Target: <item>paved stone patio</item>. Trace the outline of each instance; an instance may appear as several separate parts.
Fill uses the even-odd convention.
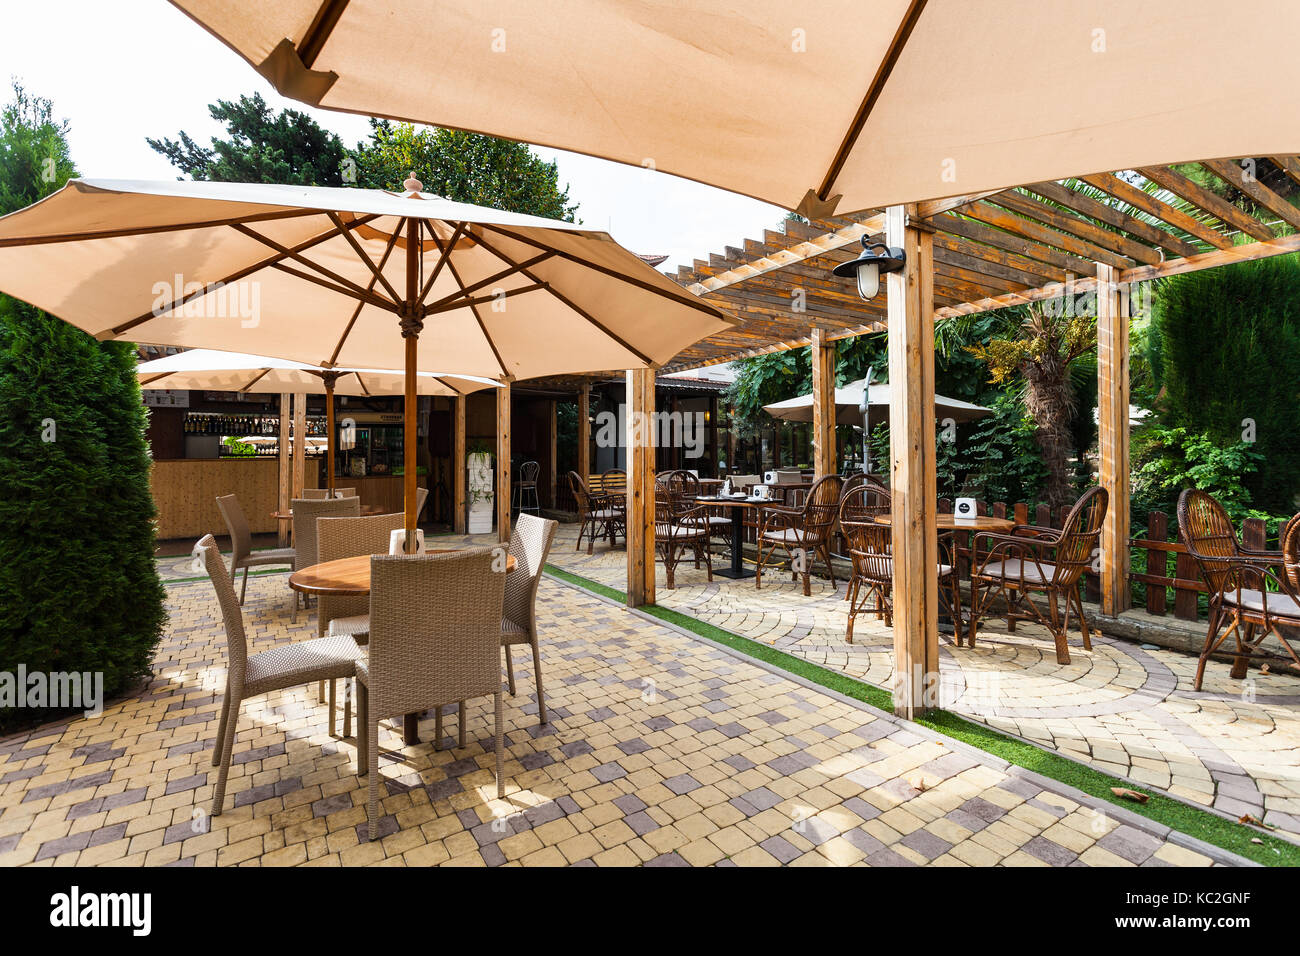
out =
[[[455,717],[448,716],[443,751],[431,748],[432,715],[419,724],[424,744],[404,748],[396,726],[381,730],[381,772],[387,786],[380,841],[364,842],[366,790],[354,773],[355,741],[330,737],[313,687],[278,693],[243,704],[224,814],[206,815],[217,773],[209,764],[225,667],[224,642],[213,592],[205,581],[168,585],[169,625],[153,679],[141,693],[110,705],[98,719],[79,718],[0,740],[0,865],[580,864],[585,865],[1194,865],[1242,861],[1140,818],[784,675],[548,578],[542,582],[539,604],[551,725],[537,726],[530,662],[518,655],[519,695],[507,702],[507,798],[494,799],[488,702],[470,703],[467,748],[454,750]],[[245,615],[253,651],[315,635],[312,616],[292,626],[284,574],[251,578]]]
[[[1022,622],[1011,635],[1001,620],[985,620],[975,648],[957,647],[945,635],[940,647],[944,707],[1144,785],[1237,818],[1247,813],[1293,835],[1300,835],[1300,679],[1286,674],[1262,674],[1252,666],[1248,682],[1229,680],[1227,662],[1210,662],[1201,693],[1194,690],[1195,657],[1095,634],[1091,653],[1083,649],[1077,629],[1070,632],[1071,665],[1057,665],[1052,642],[1045,628]],[[844,582],[833,590],[828,580],[814,578],[810,598],[783,573],[765,574],[761,591],[750,580],[738,582],[719,577],[707,584],[705,572],[684,561],[676,571],[676,589],[666,589],[662,565],[658,566],[657,603],[882,687],[892,686],[892,631],[872,615],[858,616],[854,645],[845,642],[847,615]],[[598,544],[593,555],[574,549],[576,526],[561,525],[551,562],[621,590],[626,587],[625,550]]]

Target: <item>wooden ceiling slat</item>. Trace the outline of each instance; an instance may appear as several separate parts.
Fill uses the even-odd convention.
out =
[[[1150,181],[1209,212],[1221,221],[1261,241],[1274,238],[1275,234],[1267,225],[1180,173],[1167,167],[1146,167],[1136,170]],[[1205,250],[1196,250],[1184,255],[1196,255]]]
[[[1027,189],[1047,199],[1065,206],[1081,214],[1107,223],[1151,244],[1157,245],[1178,256],[1196,255],[1203,250],[1196,246],[1152,224],[1098,201],[1091,196],[1080,193],[1058,182],[1045,182],[1031,185]]]
[[[954,214],[946,214],[935,218],[933,222],[939,230],[1048,264],[1070,275],[1090,274],[1095,268],[1095,263],[1085,258],[1071,255],[1030,240],[995,229],[982,223],[960,217]]]
[[[1255,178],[1246,174],[1246,170],[1231,160],[1212,160],[1201,163],[1202,167],[1220,177],[1224,182],[1248,195],[1258,204],[1281,219],[1293,228],[1300,228],[1300,210],[1290,204],[1287,200]]]
[[[1078,177],[1083,181],[1103,190],[1155,218],[1184,231],[1218,248],[1229,248],[1232,244],[1231,240],[1193,217],[1145,192],[1111,173]]]
[[[1115,253],[1141,263],[1152,264],[1162,261],[1164,257],[1157,251],[1149,246],[1123,235],[1116,233],[1038,200],[1015,191],[1006,191],[992,198],[991,202],[1057,230],[1094,243]]]
[[[1096,262],[1104,262],[1120,269],[1131,268],[1136,263],[1132,258],[1120,255],[1095,244],[1047,227],[1038,222],[1026,219],[1007,210],[984,201],[978,201],[963,208],[963,213],[989,225],[1045,245],[1051,246]]]

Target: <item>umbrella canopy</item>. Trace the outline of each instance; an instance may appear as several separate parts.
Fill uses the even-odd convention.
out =
[[[405,375],[405,485],[407,542],[414,546],[416,471],[415,414],[416,372],[452,368],[474,376],[513,378],[652,366],[664,363],[688,344],[730,326],[720,313],[600,232],[567,223],[447,201],[424,193],[418,180],[409,179],[404,196],[378,190],[205,182],[73,181],[42,201],[0,219],[0,288],[103,339],[252,352],[334,368],[403,368]]]
[[[860,409],[867,380],[860,380],[835,389],[836,424],[863,427],[864,417]],[[952,419],[958,423],[967,422],[992,414],[992,409],[935,394],[935,413],[939,419]],[[774,417],[790,421],[809,422],[813,421],[813,396],[809,394],[764,406],[765,410]],[[887,423],[889,419],[891,384],[872,384],[870,388],[870,420],[872,425]]]
[[[137,378],[142,388],[211,390],[235,392],[321,394],[332,388],[333,394],[353,396],[390,396],[404,394],[404,372],[391,370],[327,369],[289,360],[209,349],[192,349],[137,365]],[[465,377],[419,371],[416,377],[417,393],[426,396],[457,396],[500,385],[489,379],[471,376]]]
[[[171,0],[235,50],[286,96],[327,108],[478,131],[654,168],[824,217],[838,200],[839,212],[974,193],[1075,175],[1213,157],[1300,152],[1300,133],[1292,121],[1300,102],[1289,68],[1300,27],[1300,5],[1291,0],[1259,0],[1248,17],[1232,16],[1215,0],[997,0],[825,0],[801,7],[784,0],[710,0],[649,4],[635,0],[283,0],[271,5],[232,0]],[[1188,69],[1189,60],[1206,57],[1250,69]],[[1169,95],[1167,79],[1177,76],[1177,94]]]

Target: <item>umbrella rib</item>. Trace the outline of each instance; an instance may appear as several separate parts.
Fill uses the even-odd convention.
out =
[[[835,154],[817,193],[819,199],[825,202],[850,152],[858,139],[913,31],[926,5],[927,0],[911,0],[910,4],[870,85],[841,144]]]
[[[426,313],[432,313],[442,311],[464,304],[464,300],[468,300],[469,294],[475,292],[484,287],[527,269],[553,256],[554,252],[545,252],[521,264],[512,263],[510,268],[474,283],[431,304],[426,307]],[[537,280],[533,280],[539,284],[546,284]]]
[[[440,251],[441,255],[419,296],[419,302],[423,303],[444,265],[448,263],[451,253],[454,249],[459,238],[466,228],[466,222],[457,223],[447,246],[443,247],[428,219],[421,220]]]
[[[368,291],[352,281],[269,238],[249,228],[241,223],[232,223],[231,227],[242,234],[278,251],[336,283],[344,289],[351,291],[354,298],[363,298],[383,307],[391,307],[395,312],[397,305],[385,299],[372,291]],[[341,235],[347,230],[341,222],[335,222],[336,228]]]
[[[268,367],[261,370],[255,377],[242,387],[236,390],[239,392],[248,392],[254,384],[269,373],[272,370]]]
[[[298,52],[305,68],[311,69],[346,8],[350,0],[324,0],[314,17],[298,47]]]
[[[155,382],[168,377],[175,373],[172,372],[162,372],[149,377],[140,383],[141,389]]]
[[[365,303],[359,301],[336,346],[328,364],[332,366],[337,362],[341,350],[354,326]],[[396,231],[389,238],[387,245],[379,263],[378,268],[381,272],[395,246],[398,235]],[[370,283],[373,287],[373,278]]]
[[[318,285],[328,290],[357,301],[362,304],[369,304],[396,313],[399,308],[381,297],[363,296],[360,288],[355,292],[349,288],[335,284],[324,278],[293,268],[282,261],[273,263],[270,267],[299,279]]]
[[[647,365],[655,364],[650,358],[604,325],[589,313],[553,287],[548,286],[547,290],[564,304],[617,343],[636,356]],[[475,239],[491,253],[509,264],[514,264],[513,260],[504,252],[500,250],[480,236]],[[523,274],[536,282],[536,278],[528,269],[523,269]]]
[[[205,295],[210,291],[241,279],[263,268],[273,266],[286,258],[287,254],[278,254],[258,261],[223,278],[206,284],[201,288],[172,301],[163,309],[154,309],[110,330],[111,336],[116,337],[145,322],[158,317]],[[335,228],[331,228],[325,232],[306,240],[293,247],[293,251],[300,252],[313,247],[337,235]],[[223,221],[222,226],[230,223]]]
[[[374,278],[383,285],[392,301],[398,302],[401,298],[389,281],[375,265],[356,239],[351,230],[345,228],[344,224],[336,212],[330,211],[328,215],[338,228],[360,260],[365,264]],[[368,287],[368,291],[373,290],[374,282],[372,281]]]
[[[228,225],[236,221],[249,222],[275,221],[296,218],[303,218],[319,214],[319,210],[294,210],[252,215],[237,220],[228,218],[195,222],[163,225],[141,228],[130,228],[78,233],[65,233],[47,236],[0,239],[0,248],[130,237],[209,228]]]
[[[483,320],[476,305],[471,303],[468,307],[475,318],[483,335],[497,362],[503,376],[509,376],[509,372],[496,345]],[[432,227],[426,219],[425,223],[433,240],[442,252],[439,268],[444,261],[456,282],[463,292],[464,287],[450,257],[456,235],[452,237],[453,242],[444,249]],[[463,227],[464,223],[457,224]]]
[[[695,294],[682,290],[680,295],[657,287],[653,284],[610,268],[591,262],[572,253],[560,250],[553,250],[557,256],[615,279],[635,286],[641,289],[709,314],[716,318],[723,318],[715,307],[706,303]],[[480,229],[487,229],[539,249],[551,248],[538,241],[492,223],[479,223]]]
[[[430,308],[425,312],[425,316],[439,314],[467,306],[475,306],[492,302],[541,289],[549,289],[549,283],[542,281],[536,281],[528,285],[476,297],[459,298],[455,301],[437,308]]]

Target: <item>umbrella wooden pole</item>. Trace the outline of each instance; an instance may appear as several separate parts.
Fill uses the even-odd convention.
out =
[[[403,333],[405,340],[404,443],[405,551],[412,554],[416,549],[416,497],[417,493],[416,414],[416,376],[418,356],[418,339],[421,323],[417,312],[420,293],[419,286],[419,221],[412,216],[406,219],[406,300],[403,321]]]
[[[335,418],[334,395],[334,376],[326,375],[324,379],[327,426],[327,486],[329,497],[333,497],[335,486]]]

